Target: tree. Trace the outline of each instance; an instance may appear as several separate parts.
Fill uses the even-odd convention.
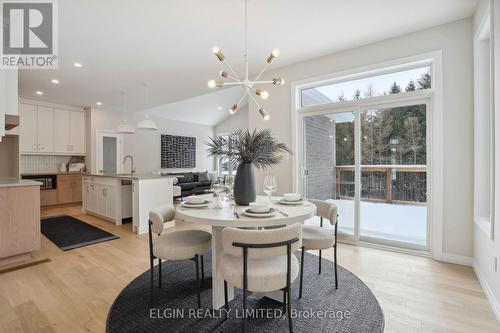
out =
[[[416,89],[415,83],[412,78],[408,83],[407,87],[405,89],[406,92],[413,91],[417,90]]]
[[[393,122],[391,113],[383,110],[372,110],[366,112],[362,118],[361,130],[363,135],[362,146],[362,164],[375,165],[380,164],[384,164],[388,162],[390,148],[389,139],[393,130],[392,123]]]
[[[389,94],[396,94],[401,92],[401,88],[396,82],[395,80],[394,82],[391,86],[389,90]]]
[[[424,73],[426,74],[422,74],[422,76],[417,80],[418,86],[419,84],[419,89],[427,89],[431,88],[431,75],[428,73]]]
[[[364,97],[370,97],[375,96],[375,90],[372,83],[368,83],[368,84],[364,93]]]
[[[341,91],[341,94],[337,96],[339,102],[340,101],[346,101],[346,98],[343,91]]]
[[[354,91],[353,99],[354,99],[356,100],[360,98],[361,93],[359,89],[356,89],[355,93]]]
[[[422,133],[422,129],[417,117],[409,117],[404,120],[404,130],[402,134],[403,142],[403,151],[409,155],[409,163],[415,165],[419,164],[420,157],[423,151],[425,154],[425,133]]]

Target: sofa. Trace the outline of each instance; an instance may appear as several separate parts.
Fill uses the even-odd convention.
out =
[[[180,197],[184,197],[192,195],[204,193],[208,190],[210,190],[211,184],[207,171],[203,172],[192,172],[170,173],[167,175],[177,177],[177,182],[175,185],[181,187],[181,192]]]

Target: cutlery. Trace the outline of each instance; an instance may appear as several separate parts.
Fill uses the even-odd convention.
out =
[[[277,211],[283,215],[283,216],[288,217],[289,215],[280,210]]]
[[[234,212],[234,216],[238,219],[240,219],[239,214],[236,212]]]

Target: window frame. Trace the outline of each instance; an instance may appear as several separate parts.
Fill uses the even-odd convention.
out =
[[[495,180],[495,136],[494,95],[494,80],[493,76],[494,70],[494,65],[493,24],[490,5],[489,4],[482,17],[478,28],[474,35],[473,43],[474,61],[474,215],[473,219],[475,224],[492,240],[494,240],[494,231],[495,225],[494,221],[495,213],[495,190],[494,186]],[[485,117],[489,124],[489,131],[487,139],[489,143],[489,189],[489,212],[488,216],[479,215],[478,208],[479,192],[486,189],[478,188],[479,179],[481,176],[479,164],[480,157],[478,153],[477,145],[479,140],[478,135],[484,132],[477,129],[478,117]],[[486,54],[481,49],[485,40],[485,34],[489,34],[489,52],[488,56],[489,64],[489,84],[488,101],[480,100],[480,95],[479,90],[483,88],[484,77],[479,77],[480,73],[479,67],[482,65],[480,62]],[[487,111],[481,108],[484,104],[488,105]]]

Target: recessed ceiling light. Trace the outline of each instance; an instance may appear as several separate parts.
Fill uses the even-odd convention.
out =
[[[101,106],[102,104],[102,102],[97,102],[96,105]]]
[[[80,68],[84,66],[82,64],[78,62],[74,62],[73,66],[74,64],[74,66]]]
[[[222,110],[222,106],[220,106],[219,105],[218,110]]]
[[[60,83],[59,80],[55,79],[53,79],[50,81],[54,84],[59,84]]]
[[[43,92],[41,91],[36,91],[36,94],[39,95],[43,95]]]

